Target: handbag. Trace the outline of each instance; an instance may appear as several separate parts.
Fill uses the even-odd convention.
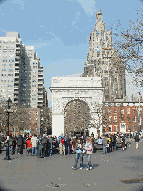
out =
[[[86,150],[83,150],[82,153],[85,154],[86,152]]]

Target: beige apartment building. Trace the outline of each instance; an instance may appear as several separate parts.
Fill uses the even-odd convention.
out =
[[[105,97],[105,101],[113,101],[116,99],[125,99],[126,94],[125,73],[124,65],[122,61],[118,58],[118,54],[117,50],[112,47],[112,35],[111,31],[107,31],[106,28],[105,24],[102,19],[102,13],[101,11],[97,11],[96,16],[96,22],[95,26],[94,31],[91,32],[89,39],[89,49],[87,55],[87,60],[85,61],[84,68],[84,72],[82,76],[86,77],[86,76],[90,77],[91,76],[100,76],[102,79],[102,86],[105,87],[105,91],[104,95]]]
[[[40,58],[38,58],[36,53],[34,51],[34,46],[27,46],[23,45],[20,36],[21,35],[17,33],[19,32],[7,32],[6,37],[0,37],[0,89],[1,87],[0,96],[0,102],[4,102],[10,97],[12,100],[16,105],[21,104],[25,105],[28,108],[39,108],[45,106],[47,106],[45,100],[47,100],[45,90],[44,84],[43,67],[40,63]]]

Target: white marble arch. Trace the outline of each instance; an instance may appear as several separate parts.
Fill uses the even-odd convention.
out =
[[[65,115],[64,111],[67,104],[69,101],[77,99],[82,100],[87,103],[90,109],[90,113],[92,118],[91,123],[92,124],[96,127],[98,121],[99,121],[99,125],[101,120],[100,112],[98,117],[97,109],[101,106],[103,101],[103,94],[104,88],[102,87],[101,78],[99,77],[66,77],[62,76],[64,77],[53,77],[52,80],[52,85],[50,89],[52,93],[52,135],[58,137],[62,132],[64,135],[64,115]],[[96,136],[97,134],[97,129],[93,128],[94,135]],[[102,133],[102,127],[100,126],[100,136]]]

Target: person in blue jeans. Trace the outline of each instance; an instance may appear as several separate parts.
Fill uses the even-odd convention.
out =
[[[74,170],[78,169],[77,168],[78,159],[80,158],[80,169],[83,169],[83,147],[82,142],[79,138],[78,140],[75,147],[76,153],[75,160],[75,164],[73,168],[72,166],[73,170]]]
[[[107,140],[108,141],[105,135],[103,135],[103,142],[102,140],[103,144],[103,154],[107,154],[107,146],[106,148],[107,144]]]
[[[91,158],[93,151],[92,141],[91,141],[90,137],[87,137],[86,142],[84,149],[86,150],[87,162],[87,166],[86,170],[91,170],[92,168]]]

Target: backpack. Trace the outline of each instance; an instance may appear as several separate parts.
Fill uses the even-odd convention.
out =
[[[9,144],[11,147],[13,145],[13,141],[14,140],[10,139]]]
[[[61,138],[61,143],[64,144],[64,140],[65,139]]]
[[[47,143],[47,138],[43,138],[42,143],[45,144]]]

